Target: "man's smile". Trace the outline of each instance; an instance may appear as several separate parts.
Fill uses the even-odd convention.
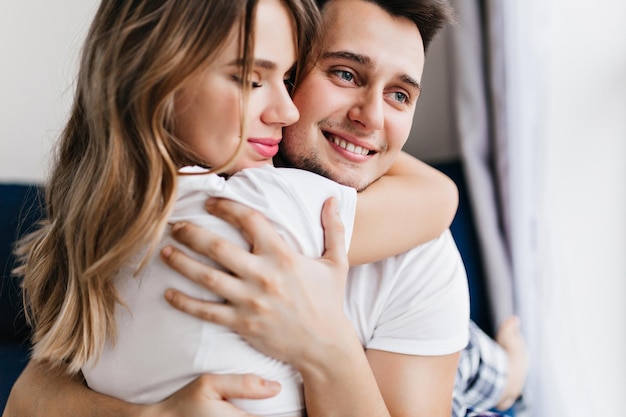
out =
[[[377,152],[373,150],[360,145],[358,145],[327,131],[321,131],[327,140],[331,143],[335,145],[343,150],[356,156],[367,156],[372,155]]]

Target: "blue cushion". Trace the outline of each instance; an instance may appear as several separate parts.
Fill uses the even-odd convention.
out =
[[[19,282],[16,278],[11,275],[11,271],[15,265],[15,259],[12,253],[15,241],[33,227],[34,223],[41,218],[43,213],[40,188],[32,185],[16,185],[0,184],[0,270],[2,274],[0,284],[0,409],[4,409],[12,385],[26,364],[29,350],[28,340],[29,330],[23,313],[21,292]]]
[[[21,292],[18,280],[11,275],[11,271],[15,265],[15,259],[12,253],[16,240],[33,227],[34,223],[41,218],[43,212],[40,188],[29,185],[12,185],[0,184],[0,245],[0,269],[2,273],[2,281],[0,281],[0,342],[21,342],[28,337],[28,329],[23,314]]]
[[[470,203],[461,162],[455,161],[432,165],[449,176],[456,184],[459,190],[459,206],[455,217],[450,228],[463,260],[467,273],[470,296],[470,314],[473,321],[488,334],[493,335],[492,315],[484,282],[484,268],[472,210]]]

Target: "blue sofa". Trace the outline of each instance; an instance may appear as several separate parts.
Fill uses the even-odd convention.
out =
[[[11,387],[27,362],[29,347],[28,338],[29,330],[23,314],[21,294],[19,284],[15,278],[10,276],[15,260],[12,254],[12,250],[15,240],[33,227],[34,223],[43,216],[43,198],[41,189],[33,185],[22,185],[0,184],[0,267],[2,271],[2,281],[0,281],[0,410],[4,409]],[[471,316],[480,327],[491,333],[492,326],[486,293],[483,283],[483,270],[480,253],[465,186],[461,164],[456,162],[435,165],[450,177],[459,185],[460,195],[459,209],[451,227],[455,239],[459,247],[468,274],[471,302]]]
[[[12,252],[15,240],[26,233],[43,214],[42,194],[40,188],[30,185],[0,184],[0,269],[2,276],[0,283],[0,410],[4,408],[11,386],[26,364],[29,350],[28,338],[29,330],[23,313],[21,292],[18,280],[10,275],[15,262]]]

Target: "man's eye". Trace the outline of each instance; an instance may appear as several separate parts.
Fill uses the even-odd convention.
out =
[[[354,74],[348,71],[344,70],[334,70],[333,73],[343,80],[345,81],[352,82],[354,81]]]
[[[393,94],[392,92],[393,99],[399,102],[403,103],[407,103],[409,102],[409,98],[407,94],[400,92],[394,92]]]

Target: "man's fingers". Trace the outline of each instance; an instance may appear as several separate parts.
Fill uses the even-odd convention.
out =
[[[208,212],[223,219],[238,229],[252,247],[252,253],[262,252],[267,248],[269,243],[273,249],[279,237],[274,228],[264,215],[249,207],[231,200],[225,199],[208,199],[205,206]],[[285,244],[280,239],[278,246]]]
[[[256,269],[254,256],[247,250],[228,240],[215,234],[208,230],[193,224],[184,222],[180,222],[173,225],[171,231],[172,237],[192,250],[197,253],[212,259],[227,270],[231,271],[240,276],[241,268],[252,269]],[[190,278],[193,278],[186,273],[179,270],[184,275]]]
[[[232,375],[218,375],[209,374],[201,376],[191,384],[199,384],[204,393],[212,397],[216,396],[220,399],[226,400],[231,399],[257,399],[268,398],[274,396],[280,392],[281,387],[278,382],[266,380],[254,374]]]
[[[165,294],[165,298],[170,305],[183,312],[205,321],[229,327],[233,326],[238,318],[234,308],[230,305],[218,302],[212,302],[204,300],[200,300],[189,296],[175,289],[168,289]]]
[[[336,205],[336,201],[334,197],[330,197],[324,204],[322,211],[322,225],[324,230],[325,250],[323,257],[328,260],[345,263],[345,267],[347,267],[347,260],[345,244],[345,228],[340,218]]]
[[[189,256],[183,252],[171,246],[167,246],[161,252],[162,259],[169,267],[201,286],[212,292],[218,296],[231,302],[238,302],[245,293],[245,288],[242,284],[239,278],[233,276],[215,267],[208,265]]]

